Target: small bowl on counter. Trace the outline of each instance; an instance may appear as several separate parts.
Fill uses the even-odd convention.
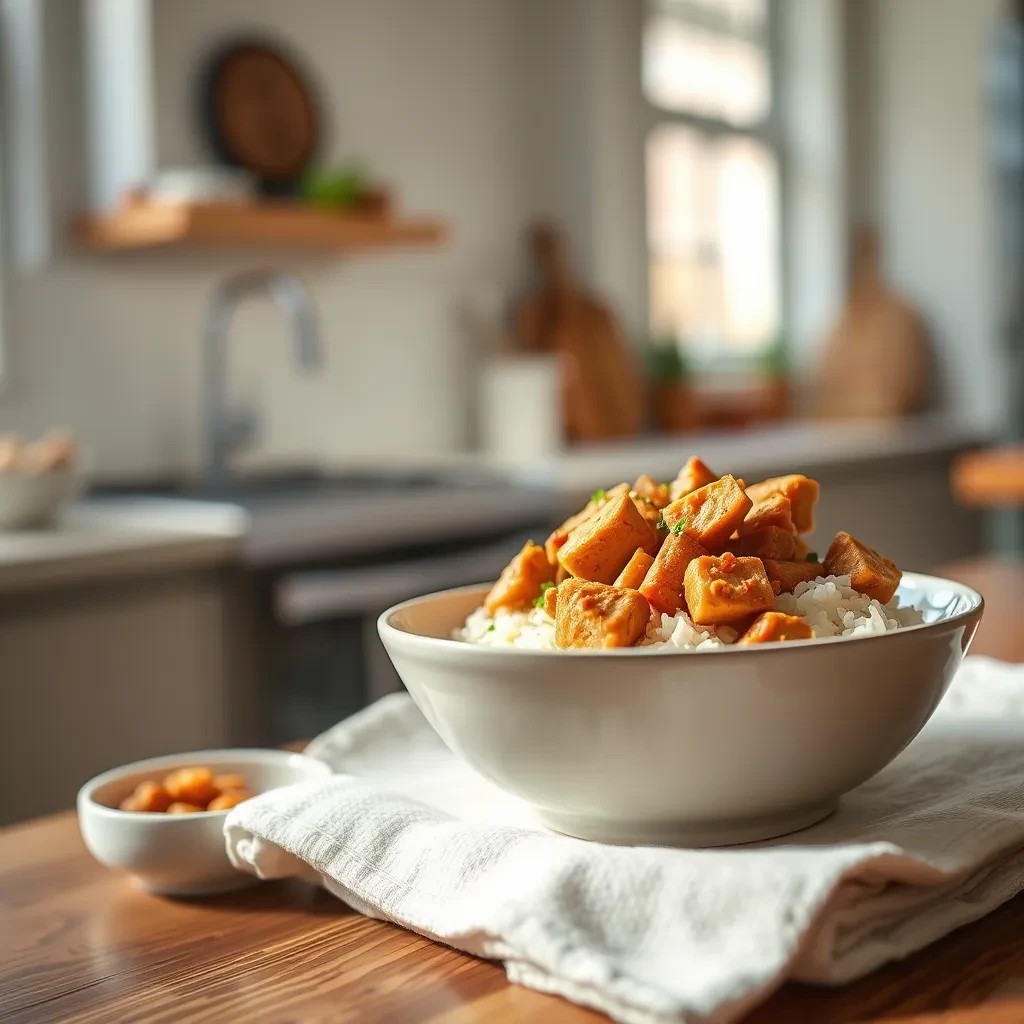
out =
[[[14,530],[47,527],[53,524],[62,508],[80,491],[82,479],[75,442],[68,433],[55,431],[33,442],[26,443],[17,435],[0,435],[0,530]]]
[[[323,778],[332,773],[327,764],[301,754],[270,749],[228,749],[200,751],[147,759],[104,772],[87,782],[78,792],[77,805],[81,834],[90,853],[104,866],[129,872],[140,887],[162,895],[194,897],[226,892],[254,884],[259,880],[236,869],[228,858],[223,830],[228,810],[204,810],[181,814],[121,809],[121,805],[137,791],[140,783],[159,783],[173,771],[194,766],[204,766],[219,774],[242,775],[253,795],[286,785]]]

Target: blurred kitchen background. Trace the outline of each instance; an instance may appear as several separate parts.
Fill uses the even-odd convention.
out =
[[[108,766],[166,751],[305,738],[399,685],[376,639],[375,618],[387,605],[422,592],[493,578],[527,534],[539,538],[594,490],[644,472],[668,480],[690,453],[750,481],[780,471],[805,471],[823,483],[818,545],[845,526],[910,569],[1013,558],[1022,547],[1024,396],[1024,5],[997,0],[81,0],[0,0],[0,430],[43,445],[0,439],[0,760],[6,780],[0,823],[68,806],[80,781]]]

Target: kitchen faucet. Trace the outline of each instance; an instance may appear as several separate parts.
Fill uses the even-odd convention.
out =
[[[267,294],[286,315],[292,327],[295,360],[305,371],[317,368],[323,359],[312,300],[305,285],[293,274],[279,271],[248,271],[230,277],[219,285],[210,303],[203,334],[204,431],[203,474],[207,484],[224,484],[229,477],[231,453],[239,446],[251,442],[258,432],[258,417],[250,410],[228,410],[226,400],[226,338],[233,312],[242,300],[251,295]]]

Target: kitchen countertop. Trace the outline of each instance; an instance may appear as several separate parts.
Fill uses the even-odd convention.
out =
[[[113,505],[83,503],[69,508],[56,528],[0,533],[0,593],[92,581],[96,579],[211,565],[237,559],[245,529],[244,518],[231,508],[190,509],[152,509],[148,515],[138,515]]]
[[[324,891],[296,882],[279,882],[204,900],[177,901],[150,896],[91,860],[82,843],[72,811],[0,831],[0,1018],[8,1024],[83,1024],[119,1020],[198,1024],[225,1022],[349,1021],[382,1024],[468,1024],[480,1020],[499,1024],[596,1024],[608,1018],[551,996],[509,984],[500,965],[469,956],[382,921],[361,917]],[[925,949],[853,983],[834,988],[785,985],[745,1019],[743,1024],[873,1024],[1016,1024],[1024,1017],[1024,897],[1020,894],[983,919],[963,927]],[[1007,600],[991,599],[986,615],[990,638],[1002,638],[1001,656],[1024,661],[1017,597],[1024,587],[1024,568],[1005,567]],[[979,632],[973,649],[979,653],[997,653]]]
[[[699,433],[677,436],[651,436],[575,448],[520,464],[506,463],[502,468],[514,479],[576,496],[618,480],[635,478],[642,471],[658,479],[672,479],[685,459],[694,453],[718,472],[728,472],[751,480],[784,472],[813,473],[908,459],[945,456],[990,442],[992,431],[982,426],[944,416],[922,416],[903,421],[792,421],[745,431]]]

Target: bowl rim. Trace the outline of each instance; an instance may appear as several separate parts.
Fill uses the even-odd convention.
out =
[[[440,652],[463,651],[462,657],[579,657],[583,658],[608,657],[620,658],[637,657],[689,657],[695,654],[719,657],[748,657],[754,654],[768,655],[840,645],[847,647],[851,645],[910,636],[929,631],[938,631],[980,620],[984,613],[984,596],[964,583],[923,573],[905,572],[902,579],[925,584],[928,589],[951,588],[970,602],[969,607],[950,617],[904,627],[885,633],[846,637],[834,636],[740,647],[732,645],[699,651],[651,646],[609,649],[527,649],[479,645],[456,639],[425,636],[394,626],[392,619],[406,609],[440,598],[462,593],[485,592],[492,584],[482,583],[437,591],[401,602],[384,611],[378,618],[378,631],[383,643],[412,644]]]
[[[298,761],[313,769],[315,773],[327,778],[333,771],[326,763],[301,752],[272,748],[216,748],[151,757],[108,769],[85,782],[77,792],[76,806],[104,816],[128,820],[171,821],[208,820],[216,816],[226,817],[230,810],[203,810],[187,814],[173,815],[143,811],[128,811],[101,803],[94,796],[98,789],[129,775],[163,769],[171,770],[175,767],[187,767],[198,764],[211,765],[218,759],[222,762],[279,763],[283,761]]]

